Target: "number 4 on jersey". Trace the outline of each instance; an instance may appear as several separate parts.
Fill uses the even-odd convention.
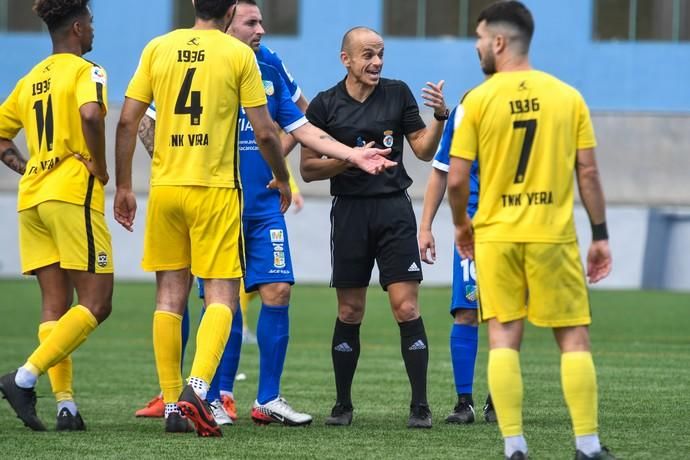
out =
[[[200,117],[203,112],[203,108],[201,105],[201,95],[200,91],[191,91],[192,81],[197,68],[189,68],[186,74],[176,101],[174,113],[180,115],[190,115],[190,124],[195,126],[200,124]],[[186,104],[189,99],[189,105]]]

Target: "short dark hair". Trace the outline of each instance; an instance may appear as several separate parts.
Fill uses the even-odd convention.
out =
[[[222,19],[230,7],[234,5],[237,1],[233,0],[195,0],[194,3],[196,13],[196,17],[205,21]]]
[[[258,6],[256,0],[236,0],[237,5],[241,4],[245,4],[249,5]]]
[[[88,13],[88,4],[90,0],[36,0],[33,7],[34,12],[45,22],[50,32],[58,30],[77,18]]]
[[[534,21],[531,13],[527,7],[521,2],[514,0],[500,0],[484,8],[481,12],[477,20],[477,24],[486,21],[487,25],[503,23],[513,26],[518,30],[520,35],[517,39],[523,43],[524,52],[528,51],[534,31]]]

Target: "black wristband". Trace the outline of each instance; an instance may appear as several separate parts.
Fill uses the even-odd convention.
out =
[[[608,235],[607,226],[606,222],[598,224],[591,224],[592,236],[592,240],[595,241],[604,240],[608,240],[609,236]]]
[[[435,111],[433,115],[434,117],[434,118],[439,121],[443,121],[448,120],[449,116],[449,110],[447,107],[445,111],[442,115],[437,115]]]

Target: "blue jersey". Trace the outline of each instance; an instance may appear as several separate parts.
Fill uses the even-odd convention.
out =
[[[243,108],[238,119],[239,130],[240,174],[245,201],[243,215],[248,218],[257,218],[280,214],[280,195],[278,191],[266,187],[273,177],[271,169],[262,156],[257,145],[253,129]],[[289,133],[307,123],[305,116],[292,100],[289,90],[279,72],[276,68],[260,61],[259,66],[267,98],[269,112],[272,118],[285,132]]]
[[[287,69],[280,57],[272,50],[264,45],[260,45],[259,48],[255,53],[258,61],[269,65],[275,68],[278,72],[287,86],[290,95],[293,102],[296,102],[302,94],[301,89]]]
[[[433,167],[443,171],[448,172],[450,163],[449,156],[450,147],[455,129],[459,124],[462,117],[456,117],[456,113],[458,109],[462,112],[462,107],[458,106],[452,110],[443,132],[441,140],[433,161]],[[472,165],[470,175],[470,194],[467,207],[470,218],[474,215],[477,209],[479,193],[478,161],[475,160]]]

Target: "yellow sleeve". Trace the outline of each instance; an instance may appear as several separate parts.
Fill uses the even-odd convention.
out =
[[[19,81],[10,95],[0,106],[0,137],[12,140],[23,127],[20,117],[19,119],[18,100],[20,89],[22,87],[23,79]]]
[[[107,78],[105,70],[101,67],[95,64],[82,67],[77,76],[75,91],[78,107],[90,102],[97,102],[102,108],[105,114],[107,111]]]
[[[289,184],[292,194],[299,194],[300,190],[294,178],[294,176],[289,163],[286,158],[285,163],[289,173]]]
[[[126,97],[150,104],[153,99],[153,91],[151,83],[150,71],[151,67],[151,56],[154,46],[152,41],[145,47],[140,58],[140,62],[129,84],[125,94]]]
[[[577,149],[584,149],[596,147],[596,140],[589,110],[583,98],[578,93],[578,122],[577,145]]]
[[[468,93],[459,106],[455,115],[455,128],[450,150],[450,156],[474,161],[477,155],[478,147],[478,122],[477,109],[478,105],[475,101],[476,97],[472,97],[472,93]]]
[[[241,70],[240,93],[240,102],[242,107],[256,107],[267,104],[267,101],[256,57],[249,47],[243,46],[242,49],[244,55],[243,66]]]

